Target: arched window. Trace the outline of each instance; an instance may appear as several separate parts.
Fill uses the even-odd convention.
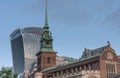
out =
[[[50,64],[51,62],[51,61],[50,57],[47,57],[47,63]]]

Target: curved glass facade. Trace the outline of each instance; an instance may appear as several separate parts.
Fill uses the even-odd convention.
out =
[[[42,28],[36,27],[26,27],[28,28],[16,29],[15,32],[14,30],[10,36],[11,41],[12,55],[13,59],[13,63],[14,73],[17,74],[21,73],[25,71],[29,71],[30,70],[32,65],[35,60],[36,62],[37,57],[36,59],[36,53],[40,51],[40,41]]]

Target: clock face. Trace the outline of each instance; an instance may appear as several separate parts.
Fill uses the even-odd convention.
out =
[[[113,59],[113,53],[109,52],[107,52],[107,59]]]

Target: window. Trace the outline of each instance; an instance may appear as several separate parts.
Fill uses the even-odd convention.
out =
[[[47,62],[48,64],[52,62],[51,61],[50,57],[47,57]]]
[[[107,76],[109,77],[116,74],[115,65],[116,64],[106,63]]]
[[[47,41],[46,44],[49,45],[49,41]]]
[[[107,59],[113,59],[113,54],[110,52],[108,52],[107,55]]]

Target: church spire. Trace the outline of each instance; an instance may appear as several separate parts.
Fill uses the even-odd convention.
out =
[[[42,70],[47,68],[56,66],[56,53],[53,49],[53,40],[51,32],[49,30],[48,21],[47,8],[47,4],[48,0],[45,0],[46,4],[45,9],[45,24],[43,28],[42,27],[42,32],[40,40],[40,50],[37,54],[37,58],[38,60],[37,65],[38,71],[42,71]]]
[[[47,12],[48,0],[44,1],[46,2],[45,7],[45,27],[48,27],[48,16]]]
[[[45,24],[42,31],[41,42],[41,47],[40,48],[41,52],[54,52],[53,47],[53,43],[52,42],[53,40],[51,32],[49,31],[48,20],[47,10],[47,6],[48,0],[46,0],[45,14]]]

